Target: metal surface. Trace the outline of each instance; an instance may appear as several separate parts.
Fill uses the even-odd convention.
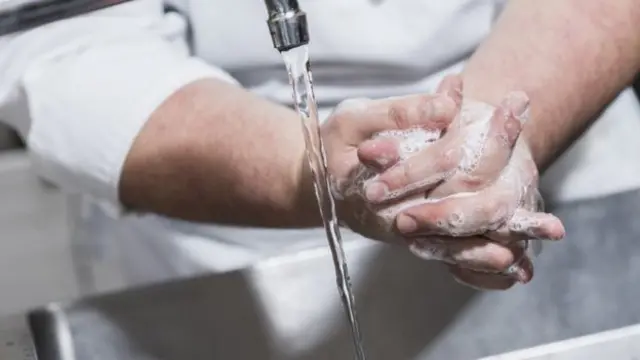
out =
[[[12,317],[4,318],[0,322],[0,359],[5,360],[39,360],[36,354],[32,336],[26,320],[24,316],[16,316]]]
[[[6,0],[0,4],[0,36],[44,25],[56,21],[80,15],[108,7],[131,1],[132,0]]]
[[[52,304],[43,308],[31,312],[27,317],[33,340],[39,356],[37,360],[76,360],[74,341],[66,315],[61,307],[55,304]]]
[[[567,340],[553,343],[509,353],[484,358],[480,360],[595,360],[605,359],[626,360],[636,360],[640,358],[640,325],[636,325],[613,330]]]
[[[335,281],[328,252],[320,249],[265,263],[251,270],[170,283],[87,300],[63,308],[69,332],[74,340],[76,358],[80,360],[109,359],[192,359],[333,359],[348,358],[352,352],[351,342],[335,287]],[[369,288],[359,304],[361,312],[369,313],[362,325],[368,329],[366,343],[372,359],[400,359],[409,357],[450,320],[451,315],[462,306],[472,292],[451,282],[432,264],[421,262],[405,252],[367,244],[350,248],[350,259],[354,265],[354,282],[375,281],[379,286]],[[367,274],[362,272],[370,262],[388,263],[391,267]],[[43,360],[67,360],[48,349]],[[454,296],[448,299],[430,295],[442,290]],[[37,331],[60,325],[47,320]],[[423,306],[437,311],[416,313]],[[424,287],[425,278],[432,278],[431,284]],[[406,322],[415,316],[420,317],[419,321]],[[48,318],[62,320],[61,316]],[[414,336],[401,336],[406,332]]]
[[[401,249],[373,243],[352,243],[347,247],[363,329],[365,345],[370,359],[392,360],[469,360],[531,347],[640,323],[637,283],[640,279],[640,223],[632,220],[640,216],[640,192],[632,192],[606,198],[563,206],[555,210],[564,221],[569,235],[563,243],[549,245],[538,259],[536,277],[531,284],[505,292],[478,293],[454,283],[438,264],[420,261]],[[30,317],[41,360],[110,360],[311,359],[347,359],[351,353],[351,344],[335,287],[329,252],[324,248],[273,259],[252,269],[173,282],[41,309]],[[613,342],[601,348],[597,358],[632,359],[637,349],[609,337]],[[566,357],[511,357],[507,359],[577,359],[568,352]],[[62,356],[65,348],[71,355]],[[556,348],[559,355],[565,348]]]
[[[274,47],[281,52],[289,50],[309,43],[309,38],[308,25],[306,15],[300,8],[297,0],[264,0],[269,17],[267,21]]]

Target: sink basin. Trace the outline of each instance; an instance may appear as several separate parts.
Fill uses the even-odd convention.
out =
[[[40,346],[54,347],[61,342],[60,335],[72,337],[78,359],[278,359],[344,359],[352,357],[352,345],[336,288],[331,261],[327,249],[318,249],[273,260],[249,270],[179,281],[85,300],[64,306],[57,305],[34,312],[30,317],[34,329],[56,328],[49,339],[40,339]],[[358,243],[348,248],[358,307],[370,359],[410,359],[420,353],[473,297],[474,292],[451,281],[437,264],[420,261],[403,250],[366,243]],[[67,359],[41,356],[42,360]],[[54,349],[46,353],[55,353],[63,350]]]
[[[555,210],[565,222],[569,236],[564,242],[548,245],[538,260],[536,277],[532,283],[506,292],[477,292],[455,283],[439,264],[421,261],[400,248],[369,242],[350,242],[347,252],[368,359],[392,360],[475,359],[640,323],[639,291],[637,284],[640,279],[640,223],[628,219],[640,216],[640,192],[631,192],[606,198],[565,205]],[[353,359],[352,344],[335,285],[334,273],[328,250],[321,248],[272,259],[250,269],[171,282],[89,298],[65,304],[54,304],[32,312],[29,320],[40,360],[116,360],[309,359]]]

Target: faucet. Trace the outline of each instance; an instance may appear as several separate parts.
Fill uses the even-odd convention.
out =
[[[306,13],[301,10],[297,0],[264,0],[268,13],[268,19],[267,21],[274,47],[280,52],[284,52],[309,43],[309,37]]]

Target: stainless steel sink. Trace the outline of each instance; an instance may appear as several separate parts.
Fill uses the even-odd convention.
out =
[[[556,211],[565,221],[569,236],[563,243],[548,246],[539,259],[536,277],[531,284],[505,292],[478,293],[454,283],[438,264],[419,261],[403,249],[367,242],[352,242],[347,251],[356,292],[356,299],[369,359],[391,360],[474,359],[640,323],[639,291],[637,285],[640,280],[640,225],[630,219],[640,216],[640,193],[634,192],[560,207]],[[353,359],[351,341],[340,304],[328,250],[318,249],[271,260],[252,269],[171,282],[87,299],[67,304],[55,304],[32,312],[29,318],[40,360],[105,360],[320,359]],[[628,349],[627,354],[632,359],[638,349]]]
[[[36,338],[39,347],[46,348],[41,360],[68,359],[64,349],[64,339],[72,339],[77,359],[208,359],[350,359],[352,347],[337,293],[331,261],[325,248],[274,260],[250,270],[175,282],[91,299],[61,307],[57,306],[43,309],[32,314],[31,322],[36,332],[45,334]],[[413,359],[425,349],[425,345],[447,326],[473,296],[473,292],[450,281],[438,266],[418,260],[402,250],[360,242],[349,249],[361,321],[365,330],[366,346],[371,359]]]

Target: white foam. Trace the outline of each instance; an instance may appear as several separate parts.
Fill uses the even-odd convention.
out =
[[[420,128],[411,128],[413,129],[401,130],[394,130],[384,131],[377,134],[376,137],[392,138],[400,140],[399,152],[400,159],[404,160],[423,149],[441,137],[441,131],[437,130],[427,130]]]

